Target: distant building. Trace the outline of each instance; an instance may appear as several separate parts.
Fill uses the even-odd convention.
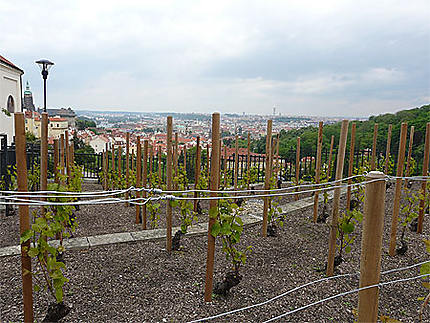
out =
[[[21,78],[24,73],[24,71],[5,58],[0,55],[0,134],[6,134],[8,138],[8,145],[12,142],[14,134],[14,112],[22,112],[21,94],[22,86],[21,82],[22,82]]]
[[[104,136],[100,135],[94,137],[89,140],[89,145],[93,148],[96,153],[100,153],[106,150],[106,145],[107,143],[109,147],[109,139]]]
[[[66,119],[68,122],[68,126],[72,128],[76,128],[76,114],[70,107],[66,109],[65,108],[57,109],[47,109],[48,115],[53,117],[57,117]]]
[[[65,118],[53,117],[49,117],[48,130],[48,138],[59,139],[61,134],[65,134],[68,129],[68,122]],[[41,138],[41,118],[39,112],[27,111],[25,113],[25,131],[33,134],[37,138]]]
[[[36,111],[33,101],[33,97],[30,88],[28,80],[26,83],[26,90],[24,91],[23,108],[28,110],[31,111]]]

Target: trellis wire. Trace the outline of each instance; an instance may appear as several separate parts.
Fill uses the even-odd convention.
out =
[[[357,276],[361,273],[357,272],[356,273],[352,273],[322,278],[299,286],[285,292],[262,302],[237,309],[231,311],[225,312],[212,316],[188,322],[189,323],[195,323],[200,322],[207,321],[239,312],[262,306],[283,297],[296,291],[315,284],[322,282],[339,278]],[[430,261],[425,261],[419,263],[408,266],[393,269],[382,272],[381,271],[381,275],[389,274],[395,272],[407,270],[430,262]]]

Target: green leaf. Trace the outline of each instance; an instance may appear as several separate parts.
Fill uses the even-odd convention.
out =
[[[346,246],[345,248],[345,252],[348,253],[352,252],[351,251],[351,246]]]
[[[211,232],[211,233],[213,237],[217,237],[219,235],[221,228],[220,224],[218,223],[220,222],[216,222],[212,225]]]
[[[420,275],[423,275],[430,274],[430,262],[423,264],[420,269]]]
[[[209,210],[209,214],[210,218],[216,218],[218,215],[218,208],[216,207],[214,207]]]
[[[229,222],[224,222],[221,227],[221,232],[223,235],[227,235],[231,233],[231,226]]]
[[[37,292],[41,290],[39,289],[41,289],[39,285],[35,284],[37,285],[34,285],[34,291]]]
[[[354,230],[354,224],[350,222],[351,223],[342,223],[341,228],[344,233],[352,233]]]
[[[29,229],[29,230],[24,231],[20,238],[20,244],[22,244],[22,243],[27,241],[32,237],[34,233],[33,231]]]
[[[29,251],[28,252],[28,256],[34,258],[32,257],[36,257],[39,254],[39,250],[36,248],[31,247]]]
[[[424,240],[424,242],[426,246],[426,250],[429,254],[430,252],[430,240]]]

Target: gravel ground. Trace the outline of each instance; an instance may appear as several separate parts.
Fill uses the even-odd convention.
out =
[[[79,251],[68,251],[66,255],[67,275],[70,279],[65,291],[65,302],[73,308],[63,322],[95,322],[99,321],[114,322],[183,322],[216,314],[264,301],[297,286],[324,277],[316,268],[324,267],[327,251],[329,229],[327,224],[311,224],[312,207],[286,215],[286,222],[278,237],[260,238],[260,225],[247,228],[241,242],[242,246],[252,246],[252,251],[242,272],[243,280],[227,297],[215,297],[212,303],[208,304],[203,301],[207,236],[183,237],[183,250],[169,255],[164,249],[165,241],[151,241],[105,246]],[[350,277],[337,279],[310,286],[262,306],[213,320],[217,322],[261,322],[290,310],[338,293],[358,287],[358,278]],[[427,294],[421,283],[417,280],[385,286],[380,292],[379,313],[406,322],[417,322],[417,315],[421,302],[416,299]],[[0,322],[22,321],[22,305],[20,267],[20,256],[0,258]],[[407,231],[406,235],[409,245],[406,255],[393,257],[387,255],[392,207],[393,186],[387,193],[382,264],[382,270],[397,268],[429,259],[422,242],[423,237],[429,239],[430,223],[425,221],[424,236]],[[357,294],[352,294],[310,308],[283,318],[279,322],[354,322],[353,312],[357,305]],[[338,268],[336,273],[354,273],[359,271],[360,244],[361,229],[351,251]],[[214,281],[221,281],[229,266],[217,243]],[[38,321],[42,318],[49,301],[42,293],[35,293],[35,309]],[[382,281],[415,276],[419,274],[419,268],[383,275]],[[93,211],[95,215],[103,215],[98,206]],[[430,321],[430,315],[427,309],[424,321]]]

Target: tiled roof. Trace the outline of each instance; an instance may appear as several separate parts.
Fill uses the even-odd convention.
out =
[[[0,54],[0,61],[9,66],[22,72],[23,72],[23,70],[19,68],[11,62],[2,56]]]

